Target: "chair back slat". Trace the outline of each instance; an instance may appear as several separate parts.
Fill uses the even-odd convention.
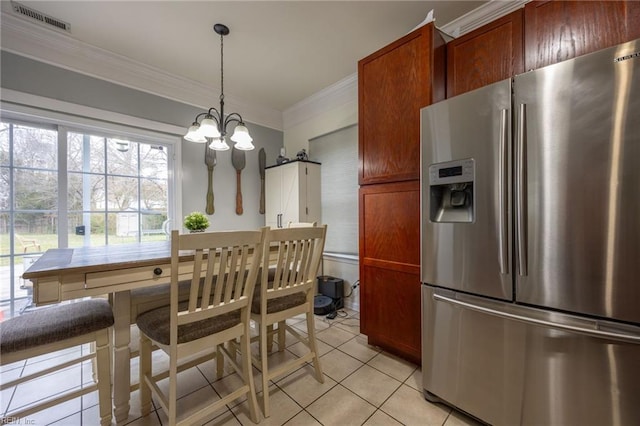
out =
[[[243,285],[246,278],[245,273],[247,269],[248,264],[250,255],[248,246],[244,246],[237,249],[237,255],[234,262],[232,259],[232,265],[238,265],[234,270],[234,279],[233,294],[238,294],[242,295],[245,289]]]
[[[266,246],[277,247],[277,255],[275,261],[275,273],[271,284],[267,283],[268,275],[265,271],[274,266],[268,256],[264,256],[262,284],[261,291],[264,299],[271,299],[291,294],[296,291],[308,292],[315,285],[315,278],[320,262],[326,234],[326,225],[315,227],[301,227],[270,230],[267,236]]]
[[[224,284],[224,275],[225,273],[224,268],[224,264],[221,259],[221,256],[216,253],[216,255],[212,261],[212,270],[215,275],[215,282],[213,300],[217,301],[221,300],[223,294]]]
[[[194,312],[197,308],[198,296],[200,288],[200,282],[202,267],[203,252],[201,249],[197,249],[194,254],[194,270],[190,286],[189,306],[188,307],[189,312]]]
[[[215,274],[215,267],[218,256],[213,252],[209,252],[207,258],[206,265],[206,269],[204,282],[202,287],[201,301],[209,301],[211,297],[211,293],[216,275]]]
[[[177,326],[205,319],[231,311],[246,308],[253,293],[260,262],[248,262],[249,253],[261,260],[267,228],[254,231],[227,231],[180,235],[177,230],[172,232],[172,274],[171,291],[172,339],[175,330],[175,337],[177,340]],[[180,250],[193,254],[194,260],[190,279],[189,300],[187,306],[182,309],[178,309],[179,276],[177,266]]]

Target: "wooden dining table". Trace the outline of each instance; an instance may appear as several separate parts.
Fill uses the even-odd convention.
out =
[[[127,420],[130,406],[130,291],[134,289],[169,283],[171,275],[171,249],[169,241],[162,241],[92,247],[49,249],[22,274],[23,278],[33,282],[33,298],[36,305],[47,305],[80,298],[110,295],[115,321],[113,332],[113,384],[114,416],[118,424]],[[188,270],[188,265],[194,258],[186,252],[180,259],[180,266]]]

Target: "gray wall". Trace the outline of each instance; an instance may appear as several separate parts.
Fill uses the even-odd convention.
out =
[[[178,126],[188,126],[202,109],[196,107],[132,89],[7,52],[1,51],[0,86],[4,88],[81,105]],[[258,150],[264,147],[267,155],[267,165],[275,164],[275,160],[283,143],[283,132],[253,124],[248,122],[247,126],[253,138],[256,149],[247,153],[245,169],[242,174],[242,186],[244,214],[240,216],[235,214],[235,171],[232,166],[230,151],[218,153],[218,163],[214,170],[215,213],[210,218],[212,225],[211,229],[249,229],[264,226],[264,216],[258,213],[260,182],[258,168]],[[182,213],[186,214],[195,210],[204,211],[207,185],[207,171],[204,162],[204,146],[182,140]],[[216,106],[218,99],[212,99],[212,106]]]

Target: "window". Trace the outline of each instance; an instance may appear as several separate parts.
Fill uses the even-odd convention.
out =
[[[31,123],[3,118],[0,124],[0,259],[0,309],[5,317],[12,316],[29,305],[31,300],[31,284],[22,280],[21,275],[46,249],[115,244],[168,239],[165,231],[170,218],[176,213],[169,208],[172,199],[173,147],[164,136],[154,140],[147,135],[142,136],[115,134],[111,135],[85,128],[73,129],[67,126],[48,123]]]
[[[325,244],[325,252],[348,254],[358,254],[358,234],[358,129],[356,124],[310,140],[309,147],[314,159],[322,163],[321,170],[322,223],[328,224],[327,238]]]

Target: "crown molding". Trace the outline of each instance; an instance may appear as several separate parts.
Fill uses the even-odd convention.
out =
[[[284,130],[289,129],[300,123],[316,116],[322,113],[339,107],[349,102],[357,101],[358,92],[357,73],[354,73],[332,85],[306,98],[283,111],[283,126]]]
[[[124,56],[112,52],[74,39],[68,35],[15,16],[2,10],[2,27],[1,48],[6,51],[69,70],[186,104],[205,109],[210,108],[212,99],[218,99],[219,88],[213,88],[192,80],[183,78]],[[225,103],[230,110],[240,110],[246,121],[282,131],[282,111],[257,105],[225,93]]]
[[[448,35],[455,35],[456,38],[461,35],[465,34],[508,14],[520,8],[531,0],[491,0],[486,3],[439,28]]]

